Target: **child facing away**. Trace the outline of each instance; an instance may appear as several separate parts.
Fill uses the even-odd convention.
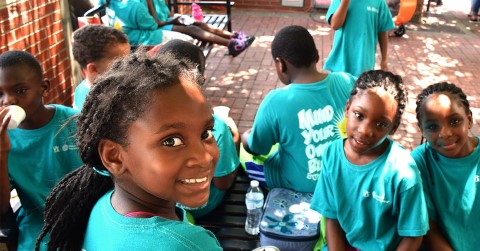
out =
[[[350,0],[333,0],[327,12],[326,17],[327,21],[335,31],[332,49],[324,65],[324,69],[336,72],[348,72],[355,76],[359,76],[362,72],[374,69],[377,43],[379,44],[381,53],[381,59],[380,66],[382,70],[387,70],[388,31],[395,28],[390,10],[389,10],[385,0],[358,1]]]
[[[72,49],[74,58],[80,65],[82,70],[82,74],[85,79],[76,87],[74,95],[74,100],[73,109],[81,110],[85,101],[86,97],[98,75],[105,71],[115,59],[122,57],[130,53],[130,45],[127,36],[122,32],[114,28],[103,25],[97,25],[93,24],[84,26],[75,31],[73,35]]]
[[[326,240],[329,250],[341,250],[349,245],[359,250],[416,250],[421,246],[422,237],[428,230],[427,214],[420,175],[414,161],[408,152],[398,144],[387,138],[397,130],[407,101],[407,94],[400,76],[380,70],[372,70],[362,74],[356,82],[345,109],[347,138],[335,141],[325,148],[322,169],[310,207],[326,217]]]
[[[77,137],[80,154],[85,164],[79,169],[65,177],[54,189],[47,200],[45,218],[45,225],[37,242],[41,240],[49,233],[50,239],[48,246],[49,250],[63,249],[68,250],[100,250],[111,249],[136,250],[222,250],[212,232],[188,223],[184,210],[176,207],[176,202],[191,207],[201,206],[208,200],[210,187],[219,153],[212,131],[214,122],[209,106],[198,85],[203,78],[187,62],[176,60],[169,54],[160,55],[154,58],[148,58],[134,53],[116,62],[97,81],[86,100],[85,105],[78,119]]]
[[[200,40],[217,44],[227,46],[230,55],[235,57],[248,48],[254,42],[255,36],[247,36],[240,32],[231,33],[208,25],[200,22],[195,22],[191,25],[180,24],[179,17],[174,17],[163,0],[159,1],[143,0],[99,0],[99,4],[107,4],[109,9],[108,14],[110,21],[110,26],[116,26],[127,34],[132,45],[147,45],[154,46],[158,44],[165,43],[173,39],[179,39],[187,41],[193,41],[192,37]]]
[[[472,114],[469,103],[463,91],[458,87],[450,83],[443,82],[428,86],[418,95],[416,108],[418,124],[427,142],[417,147],[412,153],[421,174],[430,223],[430,229],[424,239],[424,243],[428,250],[456,250],[460,251],[475,250],[480,246],[479,234],[480,230],[480,157],[479,138],[467,135],[473,124]]]
[[[322,164],[323,150],[326,145],[336,139],[341,137],[344,107],[355,80],[349,73],[320,73],[315,66],[319,59],[318,53],[312,36],[304,27],[293,25],[282,28],[276,35],[272,43],[272,53],[278,77],[286,86],[270,92],[261,103],[256,115],[252,128],[243,133],[242,140],[244,149],[252,155],[268,154],[273,146],[278,144],[278,150],[273,152],[266,160],[263,166],[246,164],[246,168],[250,177],[258,180],[269,188],[286,188],[301,192],[313,192],[315,187]]]
[[[0,218],[4,219],[6,213],[11,210],[10,205],[10,193],[12,189],[16,190],[22,205],[17,218],[19,229],[18,250],[33,250],[35,246],[35,241],[43,225],[45,200],[54,186],[63,176],[82,165],[75,141],[76,121],[71,118],[78,113],[74,109],[61,105],[44,105],[42,100],[48,93],[50,86],[49,80],[43,78],[43,73],[40,64],[34,56],[24,51],[8,51],[0,54],[0,119],[1,123],[0,134]],[[7,126],[10,120],[8,105],[16,105],[22,107],[26,114],[25,120],[15,129],[7,131]]]
[[[220,154],[210,187],[210,195],[207,203],[197,208],[186,208],[195,218],[204,216],[214,210],[222,201],[226,190],[230,188],[234,181],[237,173],[237,168],[240,164],[238,156],[238,149],[240,142],[238,130],[236,124],[230,116],[226,122],[215,115],[213,115],[215,124],[213,130],[213,135],[216,141]],[[203,77],[205,66],[205,57],[201,49],[191,43],[181,40],[171,40],[165,44],[158,50],[157,54],[171,53],[172,56],[180,60],[188,60],[195,64],[193,66]],[[202,80],[201,85],[204,85]]]

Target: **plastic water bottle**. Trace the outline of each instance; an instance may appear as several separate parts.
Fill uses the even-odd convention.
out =
[[[264,201],[264,196],[262,191],[257,180],[253,180],[250,182],[250,186],[246,194],[246,199],[247,216],[245,225],[245,229],[248,234],[255,235],[259,234],[259,227],[262,213],[262,209]]]
[[[192,16],[194,20],[199,22],[203,22],[203,13],[201,8],[198,4],[194,3],[192,3]]]

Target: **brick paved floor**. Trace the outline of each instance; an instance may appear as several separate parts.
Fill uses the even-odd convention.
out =
[[[402,37],[391,37],[389,45],[389,70],[402,76],[409,89],[409,102],[402,120],[402,125],[392,138],[410,150],[419,144],[421,135],[417,126],[414,112],[416,95],[429,84],[448,80],[460,86],[468,96],[476,122],[471,132],[475,135],[480,135],[480,86],[477,82],[480,78],[480,40],[479,23],[468,23],[467,14],[470,8],[469,1],[461,0],[444,0],[444,5],[437,8],[433,2],[429,14],[426,14],[422,24],[408,24],[406,34]],[[212,105],[226,105],[231,107],[231,116],[236,122],[241,133],[251,127],[259,104],[269,91],[282,85],[276,75],[270,48],[275,32],[285,26],[293,24],[305,26],[314,37],[321,60],[318,64],[318,69],[321,69],[332,45],[333,33],[324,20],[325,10],[314,9],[308,13],[274,13],[233,10],[233,26],[235,30],[241,30],[249,34],[254,34],[257,38],[253,45],[245,52],[234,58],[225,55],[227,48],[216,46],[208,58],[206,70],[207,80],[204,90]]]

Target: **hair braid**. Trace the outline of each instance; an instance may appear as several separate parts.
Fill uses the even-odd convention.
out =
[[[417,96],[416,107],[416,114],[417,122],[421,125],[421,117],[423,116],[422,109],[424,102],[429,95],[437,93],[449,93],[457,97],[457,100],[461,103],[465,110],[466,114],[470,114],[470,106],[466,96],[462,89],[458,87],[454,84],[447,82],[441,82],[430,85],[426,88]]]
[[[362,73],[357,80],[350,94],[351,98],[357,94],[360,89],[365,90],[377,87],[381,87],[388,92],[393,96],[397,103],[397,107],[396,118],[400,119],[406,107],[407,102],[408,98],[406,89],[402,79],[400,76],[387,71],[379,70],[373,70]]]
[[[49,232],[48,250],[81,250],[89,217],[93,207],[100,197],[113,188],[112,178],[103,176],[95,172],[92,167],[101,170],[106,170],[98,151],[98,145],[102,139],[108,139],[124,146],[128,145],[127,138],[127,132],[129,127],[147,108],[151,101],[152,91],[165,89],[180,83],[180,77],[187,78],[191,82],[199,84],[201,79],[199,72],[187,70],[194,68],[188,61],[177,60],[170,54],[161,55],[154,58],[147,58],[142,55],[134,54],[112,64],[114,65],[97,79],[86,100],[77,122],[77,143],[81,159],[85,164],[80,168],[67,175],[55,186],[46,202],[45,217],[45,224],[36,244],[37,251],[41,241]]]

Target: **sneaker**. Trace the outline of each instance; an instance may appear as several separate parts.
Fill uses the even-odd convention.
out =
[[[231,55],[234,57],[238,56],[239,54],[245,50],[252,44],[255,39],[255,37],[251,37],[249,40],[239,39],[241,38],[235,39],[230,39],[228,46],[229,54],[230,55]]]
[[[231,37],[231,38],[235,39],[248,40],[253,36],[244,35],[246,34],[241,31],[238,32],[234,32]]]

